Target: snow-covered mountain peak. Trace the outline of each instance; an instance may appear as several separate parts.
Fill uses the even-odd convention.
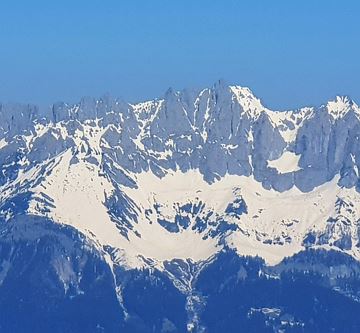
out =
[[[261,100],[256,97],[248,87],[234,86],[229,86],[230,89],[234,95],[236,99],[242,107],[245,112],[249,114],[251,118],[255,119],[258,118],[261,113],[268,110],[262,105]]]
[[[359,115],[359,108],[355,102],[347,96],[336,96],[334,100],[329,101],[326,105],[326,107],[329,113],[334,119],[338,119],[343,117],[351,110],[352,110]]]

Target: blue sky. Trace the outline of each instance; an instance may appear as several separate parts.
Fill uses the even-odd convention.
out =
[[[270,108],[283,109],[322,103],[337,94],[347,94],[360,103],[360,1],[342,0],[261,0],[195,0],[142,0],[92,0],[32,1],[0,0],[0,100],[4,102],[14,101],[38,103],[44,105],[61,100],[74,102],[84,95],[99,96],[106,93],[131,101],[142,100],[162,95],[169,86],[179,90],[185,87],[196,88],[211,86],[219,77],[231,83],[249,86]]]

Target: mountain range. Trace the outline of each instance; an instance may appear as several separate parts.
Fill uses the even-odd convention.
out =
[[[6,332],[185,332],[360,332],[360,284],[360,107],[348,96],[338,96],[322,105],[286,111],[270,110],[247,88],[218,81],[210,88],[199,90],[167,91],[162,98],[133,104],[106,96],[99,99],[84,98],[77,104],[56,103],[48,110],[31,105],[0,104],[0,330]]]

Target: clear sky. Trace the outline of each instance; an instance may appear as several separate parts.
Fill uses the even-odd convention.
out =
[[[179,90],[185,87],[198,88],[210,86],[220,77],[230,83],[248,86],[271,108],[282,109],[319,104],[338,94],[347,94],[360,104],[360,0],[348,0],[167,0],[0,0],[0,101],[5,102],[13,101],[37,103],[43,105],[61,100],[75,103],[83,95],[99,96],[106,93],[131,101],[142,100],[162,95],[169,86]]]

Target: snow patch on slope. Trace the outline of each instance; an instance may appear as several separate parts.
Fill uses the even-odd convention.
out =
[[[300,159],[300,155],[296,155],[295,153],[289,151],[285,151],[278,159],[274,160],[269,160],[268,162],[268,166],[274,168],[281,174],[286,173],[293,172],[297,171],[301,169],[298,165],[299,159]]]
[[[309,193],[304,193],[296,188],[280,193],[273,190],[266,190],[261,185],[250,178],[242,180],[242,194],[247,204],[248,210],[248,214],[242,216],[240,223],[240,228],[245,232],[239,232],[233,233],[228,237],[229,245],[235,248],[239,254],[256,256],[257,255],[265,259],[268,264],[278,264],[284,257],[289,256],[304,249],[302,242],[306,234],[311,231],[317,231],[325,229],[328,217],[335,213],[335,203],[338,196],[345,192],[354,197],[359,197],[356,191],[341,189],[337,184],[338,178],[320,187]]]
[[[309,107],[305,107],[298,110],[292,111],[275,111],[269,110],[267,113],[270,119],[273,124],[279,131],[285,142],[289,144],[295,141],[298,130],[303,124],[306,120],[313,116],[314,112],[314,108]]]
[[[2,138],[0,141],[0,149],[4,148],[8,143],[5,138]]]
[[[359,194],[353,189],[340,188],[337,184],[338,178],[306,194],[295,188],[281,193],[273,190],[266,190],[252,177],[227,175],[211,184],[205,182],[199,170],[190,170],[184,173],[180,171],[171,171],[160,179],[150,171],[131,175],[139,187],[131,188],[121,185],[121,190],[138,205],[138,221],[130,221],[133,227],[126,240],[110,217],[104,203],[114,190],[114,185],[105,177],[101,175],[99,166],[88,163],[82,159],[77,163],[71,163],[73,154],[69,149],[59,160],[49,176],[33,190],[36,195],[41,196],[45,195],[53,200],[49,213],[44,213],[38,203],[32,203],[29,212],[33,214],[44,214],[56,222],[71,225],[98,243],[100,247],[108,245],[116,250],[116,260],[130,267],[143,267],[145,258],[150,259],[158,268],[163,269],[162,264],[165,260],[180,259],[189,259],[195,262],[204,261],[218,252],[222,247],[219,243],[219,238],[203,238],[204,234],[191,228],[182,229],[178,232],[169,232],[154,219],[149,220],[143,213],[158,204],[162,207],[161,213],[170,220],[174,218],[174,205],[190,202],[204,202],[208,208],[236,225],[238,229],[224,234],[224,241],[242,255],[257,255],[265,259],[268,264],[276,264],[286,257],[302,250],[304,237],[310,232],[321,232],[325,230],[330,216],[336,216],[336,201],[342,197],[355,203],[360,203]],[[280,159],[268,162],[282,172],[289,172],[297,167],[298,156],[286,151]],[[225,215],[226,207],[237,197],[241,197],[246,204],[247,213],[240,216]],[[353,220],[360,219],[360,213],[356,207]],[[348,252],[355,256],[359,255],[355,248]]]
[[[177,234],[171,233],[156,223],[149,224],[148,220],[142,219],[137,223],[133,222],[134,229],[142,236],[137,236],[133,233],[129,233],[129,239],[125,238],[116,227],[115,223],[111,220],[104,203],[106,197],[110,196],[114,189],[112,184],[107,178],[100,176],[98,166],[81,161],[72,165],[71,160],[73,156],[70,149],[60,157],[60,161],[43,183],[33,190],[39,196],[43,193],[52,200],[53,207],[45,215],[58,223],[72,226],[79,230],[102,246],[108,245],[118,250],[119,260],[124,262],[129,267],[141,267],[145,264],[141,257],[149,258],[160,263],[166,260],[179,259],[191,259],[195,261],[205,260],[218,251],[216,240],[211,239],[203,240],[201,235],[188,230]],[[30,214],[43,214],[37,202],[33,202],[29,210]],[[141,191],[136,193],[141,197]]]

